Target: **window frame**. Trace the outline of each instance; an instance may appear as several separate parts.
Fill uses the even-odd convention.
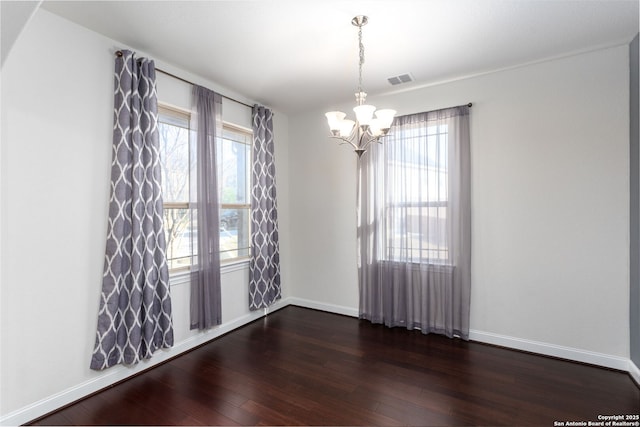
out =
[[[251,186],[252,176],[251,172],[252,164],[252,149],[253,133],[251,129],[223,120],[222,127],[223,135],[219,138],[220,144],[225,138],[225,132],[239,133],[244,135],[246,142],[233,140],[232,141],[245,144],[249,147],[246,167],[247,171],[247,203],[219,203],[219,223],[221,223],[220,218],[223,209],[247,209],[247,217],[248,246],[225,250],[219,249],[221,267],[227,267],[233,269],[234,265],[242,266],[250,260],[251,252]],[[189,186],[196,184],[190,181],[194,175],[192,168],[192,144],[191,111],[162,102],[158,102],[158,122],[184,128],[188,133],[189,158],[188,162],[189,168],[186,172]],[[194,259],[197,255],[192,247],[188,255],[189,265],[171,268],[172,261],[179,258],[167,259],[170,276],[175,277],[188,276],[193,266]],[[191,203],[188,199],[186,202],[166,201],[163,193],[163,209],[191,209]],[[179,120],[186,120],[187,124],[186,128],[175,123],[160,120],[161,117],[173,117]],[[242,250],[246,252],[246,256],[238,256],[230,258],[222,258],[223,254],[234,251],[238,252]],[[220,170],[217,175],[220,179]],[[186,192],[190,194],[191,188]],[[193,221],[190,217],[189,224]]]
[[[241,203],[225,203],[219,202],[220,212],[225,209],[247,209],[247,220],[248,246],[227,251],[220,250],[221,257],[224,252],[246,250],[247,254],[244,256],[239,256],[232,258],[220,258],[221,265],[226,265],[246,262],[250,261],[252,244],[251,240],[252,224],[251,218],[252,214],[251,203],[252,173],[252,166],[253,154],[252,150],[253,132],[252,130],[236,124],[228,122],[223,120],[223,124],[222,128],[223,132],[221,140],[225,140],[225,132],[229,132],[233,133],[242,134],[246,137],[246,142],[233,139],[228,139],[234,142],[247,145],[249,149],[248,150],[246,177],[247,186],[246,190],[247,196],[247,202],[243,204]]]
[[[446,176],[447,191],[445,193],[447,199],[394,202],[386,200],[384,204],[385,225],[383,258],[387,263],[406,262],[392,255],[399,249],[393,244],[392,232],[395,228],[389,224],[391,217],[388,213],[395,209],[406,209],[415,208],[419,209],[444,208],[448,219],[450,207],[450,180],[448,163],[450,162],[449,143],[448,139],[449,133],[448,125],[436,125],[430,126],[425,123],[424,134],[420,133],[419,137],[425,139],[425,144],[429,143],[429,137],[436,137],[436,144],[440,144],[440,138],[445,137],[444,143],[446,150],[444,172]],[[451,267],[455,264],[451,250],[451,236],[446,232],[445,239],[446,245],[443,249],[437,248],[433,249],[421,246],[417,249],[420,253],[419,258],[411,256],[408,262],[418,265],[427,265],[437,267]],[[433,167],[438,174],[443,167],[439,158],[439,147],[436,148],[435,165],[410,163],[401,164],[398,160],[391,160],[384,146],[385,153],[384,160],[385,175],[389,172],[389,168],[401,168],[405,172],[414,164],[420,169],[428,170]],[[401,143],[416,137],[411,135],[401,136],[405,132],[409,134],[416,130],[407,130],[394,137]],[[425,257],[421,256],[424,251],[428,254],[432,251],[438,253],[445,252],[447,256],[443,258]],[[430,132],[430,127],[436,128],[435,132]],[[423,238],[424,234],[421,230],[419,239]],[[404,224],[406,234],[409,225]],[[422,227],[421,221],[419,227],[420,231]],[[441,130],[445,126],[446,131]],[[423,218],[422,214],[419,218]]]
[[[190,111],[171,105],[159,102],[158,105],[158,123],[161,123],[160,116],[168,117],[172,117],[177,119],[186,121],[186,128],[175,123],[163,122],[162,123],[182,128],[187,131],[188,159],[189,170],[186,173],[188,181],[187,186],[187,200],[183,202],[169,201],[165,201],[165,196],[163,193],[163,211],[167,209],[182,209],[191,210],[189,198],[192,172],[190,166],[192,161],[191,152],[191,145],[190,141],[191,135],[191,115]],[[189,251],[189,255],[185,257],[167,259],[170,275],[188,273],[191,269],[193,264],[194,255],[192,246]],[[182,258],[189,258],[188,264],[183,266],[171,268],[171,261]],[[191,228],[192,219],[190,217],[187,229]],[[166,233],[166,224],[163,225]],[[167,240],[167,246],[170,244]]]

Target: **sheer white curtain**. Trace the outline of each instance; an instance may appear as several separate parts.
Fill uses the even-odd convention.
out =
[[[468,339],[469,322],[471,241],[470,184],[469,106],[462,106],[442,110],[397,117],[388,136],[383,143],[372,145],[359,161],[359,210],[358,214],[360,318],[392,327],[401,326],[411,329],[419,329],[424,333],[436,333]]]

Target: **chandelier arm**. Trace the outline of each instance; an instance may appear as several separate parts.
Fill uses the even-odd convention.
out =
[[[383,134],[375,136],[372,135],[367,132],[362,136],[366,136],[367,138],[364,144],[361,143],[360,146],[363,150],[367,150],[370,145],[374,142],[379,144],[383,144],[382,138],[389,136],[389,134]]]
[[[362,138],[363,140],[366,135],[366,139],[364,143],[365,144],[360,143],[360,148],[364,151],[366,151],[371,143],[373,141],[378,139],[372,136],[367,133],[365,133]]]
[[[338,136],[330,136],[330,138],[339,140],[343,142],[338,142],[339,145],[343,145],[347,144],[351,146],[354,150],[358,150],[358,146],[352,141],[344,137]]]

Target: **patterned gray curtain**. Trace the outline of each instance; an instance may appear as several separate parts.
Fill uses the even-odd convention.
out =
[[[133,52],[124,50],[115,62],[114,124],[112,153],[111,190],[103,280],[95,345],[90,367],[99,371],[120,363],[133,364],[150,357],[158,348],[167,348],[173,346],[173,335],[169,281],[163,220],[163,206],[161,194],[155,67],[153,61],[143,58],[136,59]]]
[[[382,144],[373,144],[359,162],[359,220],[358,235],[360,255],[359,260],[360,318],[392,327],[399,326],[409,329],[420,329],[423,334],[435,333],[468,339],[470,306],[471,274],[470,148],[469,127],[469,107],[461,106],[442,110],[396,117],[389,134]]]
[[[219,212],[216,158],[216,140],[222,136],[221,125],[222,99],[220,95],[206,88],[194,84],[191,123],[193,129],[191,141],[192,151],[196,153],[196,186],[191,186],[198,192],[192,195],[196,212],[194,216],[197,233],[195,247],[197,247],[197,263],[194,258],[194,270],[191,277],[190,329],[207,329],[221,323],[221,286],[219,236]]]
[[[253,149],[251,213],[252,225],[251,247],[252,254],[250,265],[249,308],[255,310],[268,307],[281,297],[278,232],[273,132],[272,113],[269,109],[259,106],[253,106]]]

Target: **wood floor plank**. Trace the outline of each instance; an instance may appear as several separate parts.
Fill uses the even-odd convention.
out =
[[[638,414],[640,410],[640,390],[626,373],[470,342],[396,328],[391,329],[349,317],[290,306],[128,380],[32,423],[38,425],[419,425],[553,425],[554,421],[596,421],[599,414]]]

